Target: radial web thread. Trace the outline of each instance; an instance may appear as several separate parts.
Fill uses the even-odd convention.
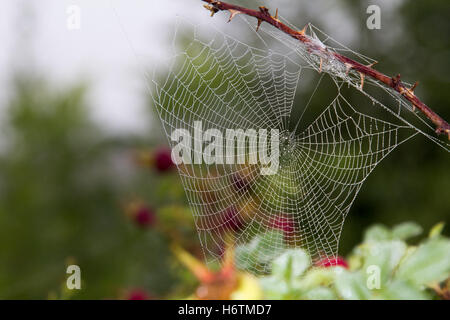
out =
[[[249,45],[233,36],[227,35],[211,26],[192,26],[194,33],[188,37],[190,43],[176,52],[164,77],[153,76],[152,97],[172,147],[177,143],[170,140],[172,131],[182,128],[194,133],[194,121],[202,121],[202,130],[217,129],[224,132],[228,129],[278,129],[281,134],[280,165],[277,174],[262,176],[258,165],[233,164],[182,164],[178,166],[182,182],[193,211],[201,243],[208,258],[220,258],[226,244],[243,245],[258,235],[265,235],[266,250],[258,250],[240,257],[240,265],[255,268],[257,272],[267,272],[267,264],[276,252],[286,247],[301,247],[307,249],[313,260],[334,257],[337,253],[339,240],[344,221],[364,181],[381,160],[399,145],[417,134],[423,134],[449,152],[449,146],[434,136],[433,129],[428,122],[412,110],[409,103],[399,94],[368,78],[363,89],[360,84],[360,75],[336,61],[320,61],[320,57],[300,43],[270,26],[262,26],[256,35],[257,41]],[[343,46],[310,24],[306,35],[328,49],[353,57],[362,63],[369,64],[372,60]],[[239,28],[254,32],[253,22],[245,17],[233,20]],[[186,42],[186,37],[178,30],[175,43]],[[236,151],[249,155],[250,150],[245,148]],[[306,86],[307,93],[297,92]],[[323,99],[324,91],[329,98]]]

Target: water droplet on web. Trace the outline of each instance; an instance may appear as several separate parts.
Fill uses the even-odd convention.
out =
[[[233,240],[238,248],[256,235],[269,232],[270,238],[268,244],[273,251],[284,250],[284,245],[305,247],[311,255],[320,254],[325,250],[331,255],[336,253],[339,235],[338,230],[342,229],[343,219],[335,218],[346,216],[358,191],[368,175],[385,155],[416,132],[412,130],[398,135],[407,121],[400,117],[394,118],[402,107],[412,109],[409,105],[399,100],[397,109],[397,103],[393,92],[380,86],[382,96],[371,97],[370,90],[361,90],[359,77],[354,69],[347,75],[345,66],[333,60],[326,60],[322,50],[311,51],[302,46],[300,50],[289,53],[297,56],[293,64],[279,64],[293,58],[282,53],[266,52],[235,40],[227,35],[227,45],[223,45],[221,36],[215,45],[194,39],[189,46],[197,48],[196,56],[186,53],[178,64],[170,70],[166,79],[154,79],[155,89],[152,98],[169,138],[173,131],[180,128],[193,132],[193,122],[201,120],[212,128],[225,129],[240,129],[275,128],[293,112],[301,112],[302,103],[309,101],[296,101],[296,90],[312,79],[305,76],[300,77],[301,69],[317,70],[322,56],[322,74],[327,75],[336,83],[337,91],[323,85],[320,92],[324,97],[318,100],[311,91],[313,99],[307,115],[308,125],[298,136],[286,130],[280,132],[280,165],[276,174],[262,177],[258,166],[247,166],[239,171],[251,186],[254,204],[245,210],[244,221],[256,221],[258,229],[249,224],[243,233],[237,234]],[[212,239],[201,243],[206,253],[219,252],[215,244],[224,243],[225,235],[215,232],[220,221],[216,217],[226,208],[242,206],[243,194],[225,194],[204,175],[206,171],[215,169],[214,174],[225,181],[221,187],[228,187],[228,178],[234,167],[220,164],[209,166],[203,163],[196,166],[178,166],[183,175],[183,183],[197,217],[208,228],[198,229],[201,239]],[[291,233],[279,236],[266,224],[267,220],[294,211],[298,216],[298,224]],[[236,261],[252,264],[252,270],[266,271],[264,264],[258,265],[255,257],[247,257],[245,261]],[[365,100],[365,106],[353,98],[362,93],[371,100]],[[378,105],[377,112],[363,113],[371,106]],[[290,80],[286,71],[299,76],[297,81]],[[243,68],[250,60],[255,70]],[[267,207],[261,206],[260,199],[265,199]],[[393,113],[383,117],[386,110]],[[269,257],[264,261],[268,262],[273,258]],[[315,43],[323,49],[320,42]],[[343,81],[347,82],[347,91]]]

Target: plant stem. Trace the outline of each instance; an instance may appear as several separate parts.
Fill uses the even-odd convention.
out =
[[[266,22],[285,33],[301,42],[307,46],[308,50],[316,52],[320,52],[320,56],[328,57],[336,59],[345,65],[348,71],[352,69],[360,73],[361,77],[361,90],[364,82],[364,77],[367,76],[380,82],[400,93],[403,97],[412,103],[413,109],[417,108],[435,125],[437,134],[446,134],[450,141],[450,125],[415,95],[414,90],[417,85],[417,83],[411,88],[407,88],[400,79],[400,74],[394,77],[390,77],[376,70],[371,66],[364,65],[352,59],[321,46],[314,42],[313,39],[305,34],[305,29],[300,31],[295,30],[284,24],[277,18],[277,13],[275,17],[271,16],[268,9],[264,7],[259,7],[259,11],[250,9],[220,1],[210,0],[201,0],[209,4],[204,7],[211,11],[212,16],[219,11],[230,11],[230,22],[236,14],[243,14],[254,17],[258,20],[257,30],[262,22]]]

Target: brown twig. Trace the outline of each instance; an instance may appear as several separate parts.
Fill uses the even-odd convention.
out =
[[[243,14],[257,18],[257,32],[262,22],[266,22],[285,33],[306,45],[309,51],[320,53],[321,65],[324,57],[334,58],[344,64],[347,68],[347,72],[352,69],[359,73],[361,77],[361,89],[363,88],[364,80],[366,76],[379,81],[398,92],[406,99],[412,103],[413,109],[417,108],[429,119],[436,125],[436,134],[447,134],[450,141],[450,125],[417,97],[414,93],[417,83],[412,88],[407,88],[400,79],[400,74],[394,77],[390,77],[374,69],[372,65],[366,66],[347,57],[338,53],[329,50],[324,46],[319,45],[314,39],[306,35],[306,27],[300,31],[295,30],[284,24],[278,18],[278,9],[276,14],[273,18],[266,7],[259,7],[259,11],[250,9],[220,1],[210,0],[201,0],[209,4],[204,6],[211,12],[211,16],[220,11],[230,11],[230,21],[238,14]]]

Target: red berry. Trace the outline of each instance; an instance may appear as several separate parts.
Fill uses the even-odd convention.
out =
[[[340,266],[346,268],[348,268],[348,264],[345,259],[339,256],[335,257],[330,257],[324,258],[316,262],[316,266],[321,267],[327,267]]]
[[[162,172],[166,172],[170,170],[174,167],[174,164],[171,157],[171,150],[168,148],[161,148],[154,151],[154,164],[157,171]]]
[[[132,289],[127,293],[126,298],[128,300],[146,300],[150,299],[150,298],[149,294],[145,291],[141,289]]]
[[[134,218],[134,219],[137,224],[142,227],[148,227],[153,225],[156,221],[156,216],[154,212],[150,209],[146,207],[139,207],[135,213]]]

